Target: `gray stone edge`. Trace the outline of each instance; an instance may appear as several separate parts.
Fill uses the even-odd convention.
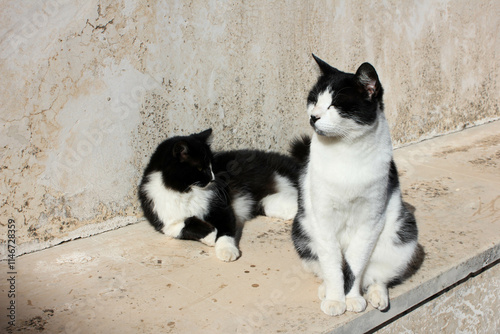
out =
[[[434,277],[411,289],[391,300],[390,309],[386,312],[382,312],[376,309],[372,309],[347,323],[327,333],[330,334],[341,334],[366,333],[389,321],[398,317],[403,313],[421,303],[425,304],[426,300],[438,294],[447,288],[465,279],[496,261],[500,260],[500,243],[466,260],[455,266],[450,268]]]

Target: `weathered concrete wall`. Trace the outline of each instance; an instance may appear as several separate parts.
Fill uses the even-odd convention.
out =
[[[432,333],[440,329],[442,333],[498,333],[500,329],[500,320],[498,316],[500,309],[500,264],[493,267],[455,287],[378,331],[377,334],[422,333]]]
[[[50,0],[25,3],[9,0],[0,4],[1,142],[1,229],[5,232],[8,218],[15,219],[20,253],[35,250],[72,238],[130,223],[140,214],[136,197],[136,186],[148,157],[156,145],[169,135],[189,133],[211,127],[215,130],[215,148],[255,147],[265,149],[285,150],[292,136],[309,131],[305,114],[305,97],[318,72],[309,54],[313,52],[341,70],[354,71],[365,60],[375,65],[386,91],[386,109],[396,145],[402,144],[499,117],[498,60],[499,3],[494,1],[430,1],[381,3],[377,1],[299,1],[279,2],[255,1],[242,3],[231,1],[98,1]],[[5,243],[6,233],[1,232],[0,240]]]

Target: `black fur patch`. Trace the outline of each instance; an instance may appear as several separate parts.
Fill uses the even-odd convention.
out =
[[[393,192],[397,189],[399,189],[399,180],[398,173],[394,160],[391,160],[390,166],[388,183],[387,190],[387,194],[388,198],[390,197]]]
[[[318,256],[314,253],[312,251],[310,247],[311,240],[309,235],[304,231],[301,224],[304,214],[304,208],[302,196],[302,190],[299,186],[298,197],[298,211],[293,221],[292,228],[292,239],[295,248],[300,258],[304,260],[318,260]]]
[[[399,230],[397,231],[398,241],[399,244],[406,244],[418,240],[418,230],[416,220],[413,214],[402,204],[399,220],[402,222]]]
[[[418,230],[416,220],[413,214],[408,210],[403,203],[402,205],[398,220],[402,222],[400,228],[396,233],[398,238],[395,242],[399,244],[406,244],[410,242],[414,241],[418,239]],[[400,188],[398,173],[394,160],[391,160],[389,174],[387,189],[387,195],[389,199],[394,191]]]
[[[210,204],[210,208],[208,214],[203,218],[217,229],[217,238],[224,236],[230,236],[234,237],[236,233],[236,219],[231,203],[231,196],[227,185],[222,183],[216,176],[217,190],[217,194]]]
[[[299,138],[295,138],[292,142],[290,148],[290,152],[293,157],[300,163],[305,164],[308,162],[310,151],[311,138],[306,135],[304,135]]]
[[[342,269],[344,281],[344,293],[346,294],[351,290],[355,280],[355,276],[346,260],[344,259],[343,258]]]
[[[293,221],[292,230],[292,240],[294,244],[296,250],[301,259],[306,260],[319,260],[316,254],[312,252],[309,246],[310,242],[310,238],[302,229],[297,215]]]
[[[193,217],[188,218],[184,221],[185,225],[178,239],[191,240],[198,240],[202,239],[215,230],[213,226],[205,221],[193,216]]]
[[[262,209],[258,205],[263,198],[277,192],[275,181],[275,173],[288,179],[294,187],[298,187],[299,166],[296,160],[288,156],[273,152],[267,152],[256,150],[238,150],[236,151],[219,152],[214,155],[213,168],[216,177],[226,184],[228,188],[234,195],[243,193],[250,194],[255,204],[251,214],[256,215],[262,213]]]

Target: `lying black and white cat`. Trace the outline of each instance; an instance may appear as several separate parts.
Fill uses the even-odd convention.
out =
[[[383,90],[375,70],[369,63],[362,64],[355,74],[341,72],[313,55],[322,73],[317,82],[309,93],[307,109],[310,123],[315,132],[311,138],[304,137],[293,144],[292,153],[305,164],[299,184],[299,209],[293,223],[292,236],[295,247],[305,266],[324,280],[318,291],[323,312],[329,315],[339,315],[347,311],[361,312],[365,310],[367,303],[362,294],[362,290],[366,292],[367,299],[376,308],[383,310],[389,306],[388,287],[409,277],[422,263],[424,254],[422,248],[417,242],[418,233],[415,219],[402,202],[397,170],[393,158],[391,139],[388,124],[383,112]]]
[[[212,153],[210,143],[212,129],[197,134],[169,138],[158,146],[145,170],[139,189],[139,196],[144,215],[157,230],[169,236],[180,239],[197,240],[215,247],[216,256],[223,261],[234,261],[240,255],[235,239],[237,225],[260,214],[291,220],[297,212],[297,199],[298,165],[295,159],[279,154],[253,150],[243,150]]]

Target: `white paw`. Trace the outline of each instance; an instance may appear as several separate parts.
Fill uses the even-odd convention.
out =
[[[367,303],[365,299],[361,296],[356,296],[352,297],[346,297],[346,310],[349,311],[354,312],[358,312],[356,313],[362,312],[366,309]]]
[[[386,288],[379,286],[370,286],[370,287],[367,292],[367,296],[368,300],[373,307],[378,309],[380,310],[384,310],[388,308],[389,306],[389,297]]]
[[[319,286],[318,291],[318,296],[320,300],[325,300],[326,298],[326,288],[325,283],[323,283]]]
[[[230,262],[235,260],[239,257],[240,253],[238,249],[233,246],[229,246],[231,247],[222,247],[216,248],[216,256],[221,260],[226,262]]]
[[[330,300],[323,300],[321,304],[321,310],[326,314],[332,316],[337,316],[342,314],[345,313],[346,309],[346,303],[342,301]]]
[[[240,255],[239,251],[235,244],[234,238],[226,236],[222,236],[216,241],[215,248],[216,256],[221,260],[226,262],[230,262],[236,260]]]
[[[201,242],[209,246],[214,246],[215,244],[217,234],[217,230],[215,228],[215,230],[202,239],[200,239],[200,243]]]

